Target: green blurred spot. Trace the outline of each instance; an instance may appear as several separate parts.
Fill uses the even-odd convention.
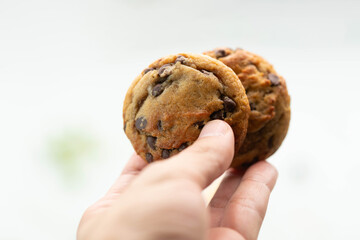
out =
[[[86,165],[86,161],[87,162],[91,161],[96,158],[94,157],[97,147],[96,141],[94,139],[90,134],[79,130],[64,130],[63,132],[56,136],[51,137],[49,141],[49,154],[50,159],[56,166],[56,167],[66,179],[73,178],[81,174],[81,166]]]

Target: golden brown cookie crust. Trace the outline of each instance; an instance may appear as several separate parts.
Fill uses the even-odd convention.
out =
[[[232,69],[237,75],[241,81],[246,91],[251,109],[247,134],[245,141],[234,157],[233,166],[246,165],[259,160],[264,160],[275,152],[280,146],[286,135],[289,126],[290,116],[290,99],[284,78],[278,75],[271,64],[261,57],[257,55],[242,49],[219,48],[211,51],[203,53],[221,61]]]
[[[141,157],[149,162],[170,157],[193,143],[199,135],[202,127],[209,121],[213,119],[223,119],[232,127],[235,137],[235,149],[238,150],[245,139],[250,109],[245,90],[232,70],[219,61],[204,55],[182,53],[168,56],[154,62],[137,77],[131,85],[126,95],[123,109],[124,129],[135,150]]]

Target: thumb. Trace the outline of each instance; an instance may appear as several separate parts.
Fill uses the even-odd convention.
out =
[[[191,146],[166,161],[161,162],[161,167],[171,174],[172,177],[177,177],[186,178],[191,180],[202,188],[204,188],[217,178],[222,175],[230,165],[234,154],[234,135],[232,129],[226,122],[218,120],[214,120],[205,125],[198,138]]]

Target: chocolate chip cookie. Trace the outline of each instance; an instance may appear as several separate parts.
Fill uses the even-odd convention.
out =
[[[167,56],[156,61],[147,68],[134,80],[127,93],[125,98],[123,111],[124,129],[136,152],[149,163],[156,160],[168,158],[183,150],[194,142],[198,137],[203,126],[209,121],[215,119],[221,119],[225,121],[232,127],[235,137],[235,149],[238,150],[245,139],[250,111],[249,103],[244,88],[235,73],[221,62],[208,56],[182,53],[182,54]]]
[[[284,78],[278,75],[270,63],[269,63],[261,57],[241,49],[219,48],[211,51],[203,53],[219,60],[231,68],[237,74],[245,89],[249,102],[251,110],[246,138],[243,144],[235,155],[233,165],[247,165],[266,158],[273,154],[280,146],[287,133],[290,119],[290,99]]]

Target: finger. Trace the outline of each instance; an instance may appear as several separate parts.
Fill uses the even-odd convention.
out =
[[[210,227],[219,227],[225,210],[228,203],[233,194],[239,186],[241,180],[244,173],[244,170],[231,169],[227,171],[227,172],[215,194],[211,200],[209,204],[208,208],[210,212]]]
[[[223,239],[230,240],[244,240],[246,239],[242,236],[236,231],[232,229],[228,228],[219,227],[217,228],[213,228],[210,230],[209,237],[210,240],[225,240]]]
[[[270,164],[265,161],[260,161],[249,168],[244,175],[242,180],[238,188],[231,198],[225,211],[223,220],[221,226],[231,228],[237,231],[248,240],[256,240],[263,220],[265,216],[266,211],[270,194],[276,182],[277,176],[278,174],[276,169]]]
[[[140,172],[147,164],[142,158],[135,153],[131,156],[131,157],[128,162],[125,166],[121,174],[114,183],[111,187],[106,194],[106,196],[110,196],[114,197],[116,195],[120,194]]]
[[[125,166],[121,174],[123,174],[122,175],[131,173],[135,172],[135,173],[139,172],[147,165],[148,165],[146,161],[143,160],[140,156],[135,153],[133,153],[133,154],[126,165]]]
[[[233,157],[234,151],[234,137],[232,129],[225,121],[215,120],[208,123],[203,129],[199,137],[191,146],[174,156],[165,161],[160,162],[156,162],[150,165],[147,172],[143,177],[147,177],[151,181],[163,181],[172,178],[183,178],[191,181],[203,189],[224,172],[229,166]],[[156,172],[156,177],[154,177],[154,172]]]
[[[118,199],[118,198],[127,186],[131,183],[147,164],[144,160],[141,159],[138,155],[134,153],[130,158],[123,170],[121,174],[114,183],[105,195],[96,202],[86,210],[82,219],[86,219],[92,214],[96,212],[100,209],[106,208],[113,202]]]

